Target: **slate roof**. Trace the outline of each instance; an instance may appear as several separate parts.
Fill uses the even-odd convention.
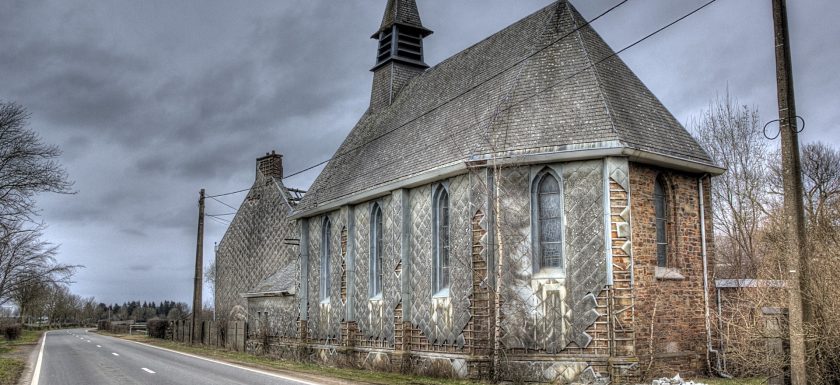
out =
[[[288,295],[294,295],[297,289],[296,284],[298,275],[296,262],[288,264],[259,283],[247,293],[244,293],[246,297],[273,295],[279,295],[285,293]]]
[[[330,202],[446,166],[484,157],[495,152],[511,155],[543,154],[583,148],[627,148],[641,150],[716,168],[707,154],[672,115],[623,62],[612,50],[590,26],[579,28],[587,22],[567,1],[557,1],[433,67],[413,79],[398,94],[391,105],[374,113],[369,111],[364,114],[315,181],[298,207],[301,214]]]
[[[427,29],[423,27],[415,0],[389,0],[386,6],[386,8],[379,31],[389,28],[394,24],[400,24],[414,27],[423,30]]]

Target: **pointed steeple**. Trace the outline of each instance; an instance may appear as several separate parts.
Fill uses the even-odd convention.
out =
[[[375,110],[390,105],[398,91],[415,76],[420,74],[429,66],[424,62],[423,51],[423,38],[433,33],[423,26],[419,14],[415,0],[389,0],[379,30],[370,37],[378,40],[378,45],[375,66],[370,70],[374,72],[374,81],[371,98],[371,109]]]

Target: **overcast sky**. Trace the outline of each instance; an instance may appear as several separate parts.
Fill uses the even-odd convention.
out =
[[[40,197],[48,240],[61,245],[59,261],[87,266],[76,275],[73,292],[109,303],[134,299],[191,301],[198,190],[216,194],[249,187],[254,177],[255,158],[273,149],[283,154],[287,174],[329,158],[368,105],[376,43],[368,37],[379,27],[386,0],[156,1],[0,0],[0,100],[17,102],[27,107],[32,116],[30,124],[49,143],[59,145],[77,195]],[[726,88],[744,104],[757,106],[764,122],[777,118],[770,0],[721,0],[620,56],[681,122],[688,122]],[[808,121],[802,141],[823,140],[840,147],[840,78],[837,74],[840,2],[832,0],[798,0],[788,1],[798,113]],[[436,32],[425,40],[427,64],[435,64],[552,2],[548,0],[418,0],[423,24]],[[592,25],[616,51],[707,1],[632,0]],[[205,260],[213,259],[213,246],[224,234],[225,225],[209,220],[206,226]],[[619,2],[574,0],[587,20]],[[286,180],[289,187],[307,188],[321,168]],[[226,213],[232,210],[208,200],[207,213]],[[236,208],[245,196],[238,194],[223,199]]]

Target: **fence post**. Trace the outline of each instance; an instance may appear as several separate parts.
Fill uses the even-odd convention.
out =
[[[767,349],[768,354],[779,357],[785,357],[789,352],[789,341],[786,337],[788,336],[787,320],[788,312],[786,308],[772,307],[763,307],[761,310],[764,317]],[[768,385],[790,385],[790,366],[784,366],[780,372],[769,372]]]

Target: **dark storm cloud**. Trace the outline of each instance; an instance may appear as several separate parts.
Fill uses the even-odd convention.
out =
[[[57,0],[29,1],[12,0],[0,2],[0,99],[23,103],[32,113],[31,124],[47,141],[61,146],[78,194],[66,196],[49,195],[40,198],[51,242],[62,244],[60,260],[88,266],[75,277],[74,291],[106,301],[189,299],[196,230],[198,189],[206,188],[209,195],[242,189],[253,184],[255,158],[272,149],[283,153],[286,175],[329,158],[367,107],[376,42],[368,38],[378,27],[386,1],[289,0],[248,2],[247,6],[226,1],[102,3]],[[687,121],[727,88],[744,103],[760,107],[764,121],[775,118],[771,24],[766,0],[720,1],[620,56],[683,123]],[[838,142],[838,79],[830,70],[840,59],[833,37],[840,35],[839,25],[823,15],[837,13],[838,4],[803,0],[790,7],[799,112],[809,120],[804,137]],[[418,0],[424,24],[436,32],[425,41],[426,61],[432,66],[551,2],[547,0],[480,0],[440,1]],[[593,25],[614,49],[621,48],[697,6],[703,1],[640,0],[629,2]],[[222,238],[225,226],[209,219],[205,225],[205,260],[212,260],[212,244]],[[574,1],[585,17],[590,19],[619,1]],[[317,174],[319,168],[284,181],[293,187],[307,188]],[[208,198],[207,212],[231,212],[230,208]],[[236,194],[219,198],[237,208],[245,194]]]

